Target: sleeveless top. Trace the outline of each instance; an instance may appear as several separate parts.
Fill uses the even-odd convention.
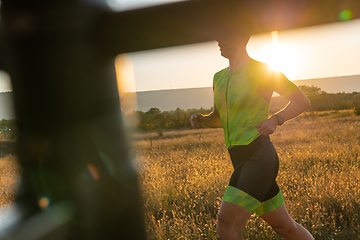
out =
[[[236,70],[231,73],[226,68],[216,73],[213,80],[214,102],[220,116],[225,138],[225,142],[227,147],[234,145],[247,145],[257,138],[260,134],[255,126],[268,118],[269,106],[270,100],[273,93],[275,91],[285,98],[296,88],[296,85],[287,79],[281,72],[276,72],[269,69],[268,65],[251,59],[247,64]]]

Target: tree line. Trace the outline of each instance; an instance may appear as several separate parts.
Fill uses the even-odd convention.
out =
[[[178,108],[174,111],[165,111],[161,112],[158,108],[150,108],[147,112],[137,111],[133,114],[136,114],[138,119],[137,128],[143,130],[153,130],[172,129],[191,128],[189,120],[192,114],[199,113],[203,114],[207,114],[211,112],[213,108],[207,109],[193,109],[183,110]]]
[[[137,115],[138,122],[137,123],[137,128],[143,130],[157,130],[160,132],[165,129],[174,129],[191,128],[189,120],[192,114],[196,113],[207,114],[211,112],[213,108],[207,109],[191,109],[185,110],[178,108],[174,111],[161,111],[157,108],[152,108],[147,111],[148,112],[136,111],[133,114]],[[354,109],[355,113],[360,113],[360,92],[344,93],[328,93],[315,86],[300,85],[299,87],[309,99],[311,103],[311,107],[307,111],[343,110],[348,109]],[[288,102],[287,100],[281,97],[275,97],[271,100],[269,113],[272,114],[283,108]]]
[[[320,87],[301,85],[299,87],[309,99],[311,103],[311,107],[310,107],[309,111],[317,111],[334,110],[338,110],[353,109],[360,105],[360,92],[344,93],[345,92],[339,93],[329,93],[322,91]]]

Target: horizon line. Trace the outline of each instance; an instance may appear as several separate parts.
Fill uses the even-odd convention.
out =
[[[212,86],[199,86],[195,87],[190,87],[172,88],[155,89],[147,90],[143,90],[127,92],[130,93],[139,93],[144,92],[161,91],[179,90],[193,89],[202,88],[211,88]],[[331,78],[347,77],[356,76],[360,76],[360,74],[351,74],[347,75],[343,75],[327,77],[309,78],[299,79],[293,80],[289,80],[293,82],[296,81],[300,81],[313,80],[317,80]]]

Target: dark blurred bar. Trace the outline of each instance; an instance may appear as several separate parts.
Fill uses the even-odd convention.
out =
[[[97,41],[99,19],[110,11],[100,5],[94,5],[81,1],[11,1],[2,1],[2,31],[11,57],[5,61],[5,70],[10,74],[13,87],[16,118],[20,134],[18,138],[19,160],[22,170],[22,179],[20,191],[16,203],[21,212],[20,221],[5,239],[146,239],[137,175],[129,154],[129,146],[122,123],[114,64],[115,52],[106,51],[106,46],[101,46]]]
[[[104,43],[108,49],[123,53],[188,44],[210,41],[224,34],[256,34],[278,30],[292,29],[337,22],[341,21],[340,16],[341,12],[345,10],[351,11],[352,15],[351,19],[360,18],[360,0],[301,0],[297,1],[281,0],[225,0],[221,1],[215,0],[189,0],[175,3],[123,12],[115,12],[108,14],[99,22],[101,32],[99,41]]]

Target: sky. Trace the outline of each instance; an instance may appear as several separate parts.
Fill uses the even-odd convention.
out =
[[[267,33],[252,36],[247,46],[249,56],[259,61],[268,63],[282,72],[291,80],[309,79],[360,74],[360,19],[351,21],[293,30]],[[128,55],[132,61],[135,83],[130,91],[143,91],[167,89],[206,87],[212,86],[213,74],[218,71],[228,66],[228,61],[221,57],[216,41],[199,44],[133,53]]]
[[[11,81],[10,80],[10,76],[5,72],[4,71],[0,71],[0,92],[7,92],[12,91]]]
[[[259,61],[268,63],[280,70],[291,80],[296,80],[360,74],[360,19],[345,22],[293,30],[267,33],[252,36],[247,47],[249,56]],[[117,67],[122,69],[125,74],[122,78],[127,80],[125,91],[144,91],[166,89],[206,87],[212,86],[212,79],[214,73],[228,66],[228,61],[220,56],[217,43],[213,41],[198,44],[132,53],[121,57],[122,61],[117,61]],[[178,1],[172,0],[106,0],[109,6],[118,11]],[[5,73],[0,71],[0,92],[11,91],[10,77]]]
[[[249,56],[259,61],[268,63],[276,69],[281,71],[291,80],[297,80],[352,75],[360,74],[360,19],[338,23],[291,30],[267,33],[252,36],[248,44],[247,49]],[[126,56],[126,65],[130,68],[125,71],[130,73],[127,78],[128,91],[143,91],[167,89],[206,87],[212,86],[213,74],[218,71],[228,66],[228,61],[221,57],[216,41],[198,44],[155,50],[131,53]],[[123,10],[163,3],[172,1],[130,0],[108,0],[108,4],[119,10]]]

